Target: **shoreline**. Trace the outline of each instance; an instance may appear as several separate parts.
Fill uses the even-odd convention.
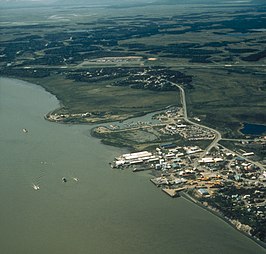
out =
[[[266,249],[266,243],[265,243],[249,234],[239,229],[233,224],[229,218],[228,219],[220,213],[219,212],[214,210],[209,207],[204,205],[199,201],[187,193],[183,191],[179,193],[181,197],[195,204],[216,216],[223,221],[228,224],[236,230],[246,236],[253,241],[259,246],[264,249]],[[61,124],[90,125],[90,126],[104,123],[108,123],[108,121],[103,122],[87,123],[73,122],[53,121],[47,118],[48,115],[58,109],[56,109],[51,111],[44,115],[44,119],[50,122],[52,122]],[[41,85],[37,83],[37,84],[32,83],[29,81],[12,77],[1,77],[3,78],[17,80],[24,82],[31,85],[38,86],[48,93],[55,97],[56,98],[58,102],[60,107],[59,108],[63,105],[62,103],[55,95],[48,91]],[[92,135],[90,131],[91,136],[100,140],[102,140],[100,138],[95,135]],[[142,116],[150,113],[154,113],[158,111],[154,111],[142,115]],[[119,146],[117,146],[123,149],[126,147]],[[133,119],[137,117],[135,116],[130,118]],[[106,146],[107,144],[102,143]],[[109,121],[112,122],[116,122],[114,121]]]
[[[90,125],[109,124],[122,123],[131,119],[133,119],[146,116],[150,114],[154,114],[155,115],[160,113],[167,109],[169,105],[167,106],[163,108],[155,110],[151,110],[146,112],[141,112],[132,116],[130,116],[119,118],[120,115],[112,115],[116,117],[112,118],[103,118],[99,120],[85,121],[79,121],[78,118],[72,122],[70,121],[68,122],[61,119],[55,120],[57,119],[53,119],[53,117],[56,112],[64,107],[62,102],[57,99],[60,103],[60,107],[59,107],[56,109],[51,111],[44,115],[44,117],[47,121],[52,122],[67,124],[85,124]],[[82,116],[82,113],[78,113],[76,114],[81,114]],[[176,106],[174,105],[170,105],[170,106]],[[83,119],[81,116],[80,119]]]
[[[180,192],[180,197],[181,197],[198,206],[209,212],[223,221],[232,227],[239,232],[247,237],[258,245],[264,249],[266,249],[266,243],[254,237],[246,232],[243,231],[237,228],[236,225],[233,224],[229,218],[227,218],[222,214],[218,211],[213,210],[211,207],[207,206],[206,206],[196,199],[187,193],[183,191]]]
[[[79,122],[81,121],[66,122],[59,120],[58,121],[49,119],[49,117],[48,116],[53,114],[54,112],[59,110],[63,108],[64,106],[63,102],[54,94],[48,90],[37,80],[33,80],[33,78],[30,78],[16,77],[12,75],[8,76],[3,74],[2,78],[13,79],[19,80],[24,82],[30,84],[36,85],[43,89],[50,94],[56,98],[59,103],[59,107],[47,113],[44,117],[47,121],[59,123],[68,124],[86,124],[91,125],[108,123],[115,122],[124,121],[138,117],[139,117],[143,116],[147,114],[159,112],[165,109],[166,108],[164,108],[157,110],[152,110],[144,113],[140,113],[134,116],[125,118],[120,120],[110,119],[105,119],[93,122]],[[243,122],[239,122],[240,127],[236,129],[236,132],[243,136],[247,135],[241,132],[241,130],[244,126]],[[251,124],[265,125],[258,121],[254,121]],[[252,135],[250,136],[255,136],[253,135]]]

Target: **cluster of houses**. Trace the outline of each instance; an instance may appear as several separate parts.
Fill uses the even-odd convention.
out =
[[[215,138],[215,134],[210,131],[210,130],[202,128],[199,126],[190,124],[183,120],[183,108],[173,107],[164,112],[157,116],[157,119],[161,121],[166,123],[166,125],[162,128],[160,130],[161,133],[169,135],[175,135],[177,134],[184,138],[184,139],[192,141],[193,140],[211,140]],[[194,118],[195,121],[200,122],[200,118]]]
[[[178,134],[187,140],[211,140],[215,138],[215,134],[206,129],[204,129],[198,126],[193,125],[179,121],[178,123],[167,124],[165,127],[160,130],[162,133],[172,135]]]
[[[130,168],[135,172],[139,171],[150,170],[154,176],[151,180],[156,186],[160,186],[164,189],[178,190],[193,189],[197,195],[206,197],[214,195],[218,189],[222,188],[229,182],[238,186],[260,186],[262,187],[266,185],[266,171],[262,171],[259,167],[232,153],[223,148],[218,146],[206,157],[201,157],[203,150],[197,146],[177,146],[171,143],[162,145],[156,148],[153,152],[149,151],[144,151],[133,153],[124,154],[116,158],[110,165],[114,168]]]

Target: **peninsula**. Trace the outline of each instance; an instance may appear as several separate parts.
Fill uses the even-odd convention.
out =
[[[130,169],[134,172],[147,171],[151,176],[150,181],[172,197],[183,196],[224,218],[237,228],[265,246],[266,238],[265,230],[266,224],[265,192],[266,188],[266,109],[265,56],[266,6],[256,1],[227,1],[217,4],[209,0],[209,5],[194,3],[189,5],[175,4],[171,1],[159,1],[153,5],[129,4],[101,6],[71,5],[61,6],[47,6],[43,8],[25,8],[23,12],[16,8],[6,8],[2,10],[0,27],[3,35],[0,39],[0,76],[13,77],[40,85],[57,97],[61,104],[60,108],[48,113],[44,118],[53,122],[72,124],[95,124],[91,134],[101,139],[105,144],[127,148],[129,151],[110,162],[114,169]],[[241,131],[246,126],[252,127],[259,126],[261,130],[254,133]],[[88,15],[92,7],[96,15]]]
[[[182,136],[183,142],[176,139],[170,143],[159,143],[156,148],[122,155],[116,158],[111,164],[111,168],[130,169],[134,172],[147,171],[154,177],[149,180],[171,197],[183,196],[198,204],[202,205],[217,215],[222,217],[239,230],[256,239],[264,246],[265,236],[265,211],[266,169],[253,151],[266,146],[266,136],[259,137],[252,139],[224,139],[234,143],[234,149],[229,145],[223,145],[223,139],[220,131],[202,125],[199,118],[189,119],[187,114],[185,90],[179,85],[174,84],[180,89],[181,108],[170,108],[156,116],[160,123],[138,123],[123,128],[112,125],[108,128],[100,126],[94,129],[94,135],[102,137],[116,135],[118,133],[143,131],[143,137],[155,132],[161,133],[165,136]]]

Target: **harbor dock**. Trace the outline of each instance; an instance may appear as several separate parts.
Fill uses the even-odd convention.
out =
[[[179,192],[185,190],[185,188],[170,189],[166,188],[162,188],[162,191],[166,193],[168,195],[173,198],[181,196],[179,194]]]

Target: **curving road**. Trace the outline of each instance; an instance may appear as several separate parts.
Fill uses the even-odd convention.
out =
[[[181,102],[183,108],[184,120],[189,123],[196,126],[206,129],[210,131],[215,134],[215,138],[213,140],[209,145],[203,152],[200,157],[201,158],[202,158],[207,154],[208,154],[210,150],[214,147],[218,145],[218,143],[222,138],[221,133],[218,131],[214,129],[198,123],[196,123],[188,119],[187,109],[185,92],[183,88],[179,85],[175,83],[171,82],[169,82],[173,85],[179,88],[180,92]],[[253,164],[260,168],[265,169],[265,168],[262,164],[258,162],[254,162],[254,161],[247,158],[219,144],[220,146],[229,151],[236,154],[240,157]],[[237,140],[241,140],[242,142],[242,139],[224,139],[227,140],[232,140],[236,141]]]
[[[214,129],[198,123],[194,122],[189,119],[188,120],[187,108],[185,92],[183,88],[179,85],[175,83],[171,82],[169,82],[173,85],[179,88],[180,92],[181,102],[183,109],[184,120],[189,123],[198,127],[206,129],[213,133],[214,133],[215,137],[213,141],[211,143],[204,151],[201,156],[201,158],[208,154],[210,150],[218,144],[218,143],[222,138],[221,133],[218,131]]]

